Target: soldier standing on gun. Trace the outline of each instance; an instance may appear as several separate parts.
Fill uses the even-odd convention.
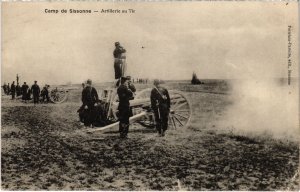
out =
[[[34,104],[39,103],[40,89],[39,84],[38,86],[37,81],[34,81],[34,83],[31,88],[31,91],[33,95]]]
[[[160,86],[160,83],[158,79],[154,80],[154,86],[156,86],[152,89],[150,98],[151,100],[151,108],[153,109],[155,117],[157,131],[158,131],[159,136],[165,136],[165,131],[167,130],[168,126],[168,118],[170,110],[170,99],[168,91],[164,88]]]
[[[13,80],[11,87],[11,90],[12,100],[15,99],[16,89],[16,87]]]
[[[85,113],[84,118],[84,125],[94,127],[95,119],[95,105],[99,100],[97,92],[95,88],[93,87],[92,86],[92,81],[88,79],[85,87],[82,92],[82,101],[84,108],[85,111],[83,112]]]
[[[129,89],[128,84],[128,79],[125,77],[121,77],[121,85],[118,87],[117,92],[119,99],[118,113],[119,121],[119,127],[120,137],[123,138],[127,138],[127,136],[129,128],[129,118],[131,114],[129,100],[130,100],[134,99],[133,94],[133,92]]]
[[[122,71],[122,67],[125,68],[122,65],[124,64],[122,60],[122,53],[125,53],[126,51],[120,44],[119,42],[115,42],[115,49],[113,53],[114,59],[114,65],[115,75],[115,79],[117,80],[121,78],[124,72]]]

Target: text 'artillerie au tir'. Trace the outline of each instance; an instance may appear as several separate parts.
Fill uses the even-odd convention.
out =
[[[125,14],[129,13],[131,14],[136,12],[136,10],[132,9],[101,9],[97,10],[85,9],[59,9],[61,10],[55,9],[44,9],[44,13],[51,14],[65,14],[70,13],[74,14],[78,13],[85,14],[97,13],[108,14]]]

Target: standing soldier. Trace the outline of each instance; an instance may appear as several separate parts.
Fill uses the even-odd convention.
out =
[[[22,101],[23,99],[26,103],[28,99],[27,100],[28,95],[27,97],[28,93],[28,91],[29,87],[26,83],[25,81],[21,88],[22,92]]]
[[[81,106],[77,111],[79,115],[79,119],[81,123],[84,123],[84,119],[85,111],[83,103]],[[85,83],[80,84],[82,85],[82,89],[86,88],[85,87]]]
[[[165,136],[165,131],[167,130],[168,126],[168,118],[170,110],[170,99],[168,91],[164,88],[160,86],[160,83],[158,79],[154,80],[154,87],[151,92],[151,108],[153,109],[155,116],[156,126],[159,136]]]
[[[20,83],[17,83],[16,90],[16,95],[19,96],[21,95],[21,88],[19,84]]]
[[[119,121],[119,127],[120,137],[123,138],[127,138],[127,136],[129,128],[129,118],[131,113],[130,109],[130,105],[129,100],[131,100],[135,97],[133,97],[133,92],[129,89],[128,84],[128,80],[126,77],[122,77],[121,80],[121,84],[117,90],[117,92],[119,99],[118,113]]]
[[[121,46],[119,42],[115,42],[115,49],[113,53],[114,59],[114,65],[115,75],[115,79],[120,79],[124,74],[125,65],[124,67],[123,65],[125,64],[122,59],[122,54],[126,52],[126,50]]]
[[[7,87],[6,83],[4,83],[3,88],[4,94],[7,94]]]
[[[11,87],[11,90],[12,100],[15,99],[16,89],[16,87],[13,80]]]
[[[40,92],[40,88],[38,84],[37,85],[37,81],[34,81],[34,83],[31,88],[31,91],[33,95],[34,104],[38,103],[39,101]]]
[[[93,127],[94,126],[95,116],[95,105],[99,100],[97,92],[95,88],[93,87],[92,86],[92,81],[88,79],[85,87],[82,92],[82,102],[85,110],[84,121],[84,125]]]
[[[7,89],[7,95],[11,94],[10,93],[10,84],[8,82]]]
[[[42,99],[43,103],[46,99],[47,103],[49,103],[50,99],[49,97],[49,93],[48,89],[50,86],[46,84],[43,88],[41,92]]]

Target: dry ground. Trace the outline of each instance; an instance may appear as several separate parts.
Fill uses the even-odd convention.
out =
[[[99,133],[87,134],[84,127],[80,126],[76,111],[80,105],[79,92],[73,93],[67,102],[59,105],[49,104],[42,104],[35,106],[31,104],[24,104],[19,101],[12,101],[5,97],[2,98],[1,167],[2,189],[9,190],[181,190],[274,190],[297,189],[298,177],[293,178],[299,165],[299,152],[298,143],[262,138],[264,137],[253,138],[237,135],[229,131],[219,131],[221,125],[216,122],[223,117],[226,108],[232,104],[230,95],[219,93],[227,93],[220,91],[216,94],[210,91],[202,92],[187,92],[186,94],[193,106],[193,114],[190,125],[186,129],[169,130],[165,138],[157,137],[154,130],[134,124],[130,127],[129,140],[119,140],[117,129],[114,129]]]

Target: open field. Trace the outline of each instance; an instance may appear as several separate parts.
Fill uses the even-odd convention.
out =
[[[9,190],[284,190],[288,189],[298,190],[299,175],[296,173],[299,166],[299,143],[291,138],[279,139],[259,134],[239,134],[222,123],[228,115],[227,113],[231,107],[235,105],[235,97],[232,93],[232,87],[225,81],[208,81],[203,85],[190,86],[185,82],[169,82],[164,85],[170,89],[178,89],[184,91],[193,108],[190,125],[184,129],[168,130],[166,137],[157,137],[154,130],[142,127],[137,124],[132,124],[129,131],[129,139],[125,140],[119,139],[117,129],[87,134],[84,127],[79,124],[78,117],[76,112],[80,105],[80,88],[69,91],[69,99],[61,105],[49,104],[32,105],[10,100],[6,97],[2,97],[1,165],[2,189]],[[139,91],[152,85],[136,85]],[[96,85],[98,91],[109,85]]]

